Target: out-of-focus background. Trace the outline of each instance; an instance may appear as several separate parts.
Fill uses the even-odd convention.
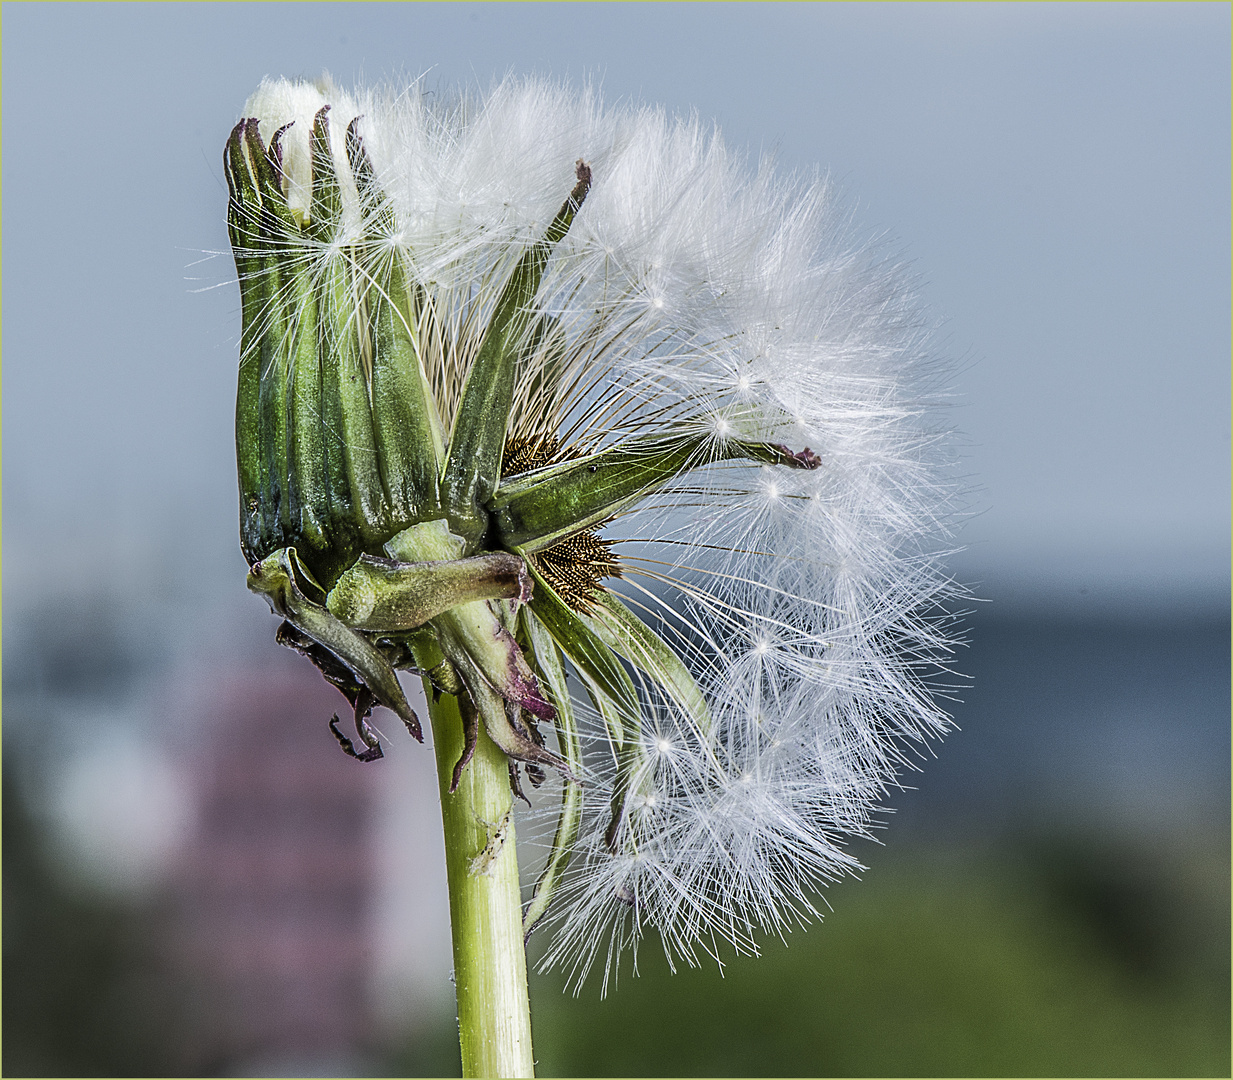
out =
[[[954,572],[976,591],[955,732],[889,804],[883,844],[860,847],[869,872],[826,892],[827,919],[728,966],[669,974],[652,941],[632,978],[601,1002],[597,984],[571,998],[554,975],[531,980],[540,1075],[1229,1075],[1229,697],[1230,9],[1223,4],[774,5],[6,4],[3,9],[3,901],[3,1072],[8,1075],[441,1075],[456,1070],[445,885],[430,752],[402,739],[369,766],[344,758],[324,725],[340,700],[302,659],[278,650],[265,603],[247,593],[237,544],[232,419],[239,309],[224,227],[223,141],[263,75],[417,80],[426,93],[528,71],[601,86],[608,101],[645,101],[715,119],[731,143],[793,169],[827,169],[862,227],[914,260],[956,366],[954,422],[977,496]]]

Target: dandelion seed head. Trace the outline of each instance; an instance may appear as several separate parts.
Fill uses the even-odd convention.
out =
[[[313,118],[329,103],[330,143],[343,189],[343,224],[315,258],[326,262],[363,232],[361,200],[347,164],[345,132],[354,119],[394,220],[380,232],[382,247],[402,258],[432,316],[416,329],[415,352],[440,417],[451,419],[501,288],[572,189],[579,158],[593,170],[590,194],[549,259],[533,303],[545,321],[522,335],[505,454],[507,476],[638,438],[696,437],[700,448],[680,475],[641,501],[531,557],[579,611],[593,618],[598,597],[616,596],[678,657],[704,704],[658,683],[626,659],[641,710],[624,739],[642,758],[621,757],[606,719],[579,682],[574,703],[585,753],[582,829],[546,922],[554,935],[543,960],[581,980],[597,964],[611,978],[621,955],[654,931],[671,959],[692,962],[717,939],[754,954],[760,938],[816,916],[817,889],[860,868],[845,842],[868,834],[889,785],[950,722],[930,694],[955,636],[945,608],[961,594],[942,566],[959,498],[938,408],[946,373],[910,275],[884,248],[863,243],[827,182],[786,176],[733,150],[702,121],[636,105],[608,109],[594,93],[534,79],[507,79],[482,96],[428,97],[419,90],[345,92],[331,83],[265,81],[246,107],[267,140],[290,120],[282,140],[288,204],[309,213]],[[720,449],[738,439],[815,455],[817,464],[723,458]],[[614,792],[630,791],[625,817],[613,822]]]

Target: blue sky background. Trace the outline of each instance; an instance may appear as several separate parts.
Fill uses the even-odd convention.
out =
[[[955,417],[981,513],[961,534],[970,547],[956,569],[1008,613],[1038,597],[1055,605],[1227,601],[1229,510],[1229,6],[1221,4],[776,5],[761,4],[241,4],[6,4],[3,9],[4,405],[5,583],[13,600],[34,600],[49,583],[130,575],[204,604],[244,594],[235,523],[232,422],[238,302],[229,256],[199,261],[226,248],[220,148],[246,97],[262,76],[331,73],[340,80],[425,77],[428,86],[481,85],[509,70],[600,82],[607,99],[655,102],[715,119],[732,144],[774,154],[785,168],[828,169],[870,235],[887,235],[917,266],[957,367]],[[164,569],[172,552],[193,574]]]

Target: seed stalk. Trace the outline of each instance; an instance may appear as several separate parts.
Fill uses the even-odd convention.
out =
[[[534,1077],[534,1069],[520,893],[508,760],[479,725],[478,746],[454,793],[448,792],[455,766],[464,748],[464,732],[459,697],[442,693],[435,702],[431,685],[426,685],[436,758],[444,827],[462,1069],[464,1077]]]

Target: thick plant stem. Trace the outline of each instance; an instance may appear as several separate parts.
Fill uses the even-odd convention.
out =
[[[464,747],[463,726],[457,697],[445,693],[434,703],[431,688],[426,687],[437,763],[445,841],[463,1077],[534,1077],[534,1072],[518,871],[507,758],[488,737],[480,723],[476,753],[464,770],[456,793],[448,792],[452,773]]]

